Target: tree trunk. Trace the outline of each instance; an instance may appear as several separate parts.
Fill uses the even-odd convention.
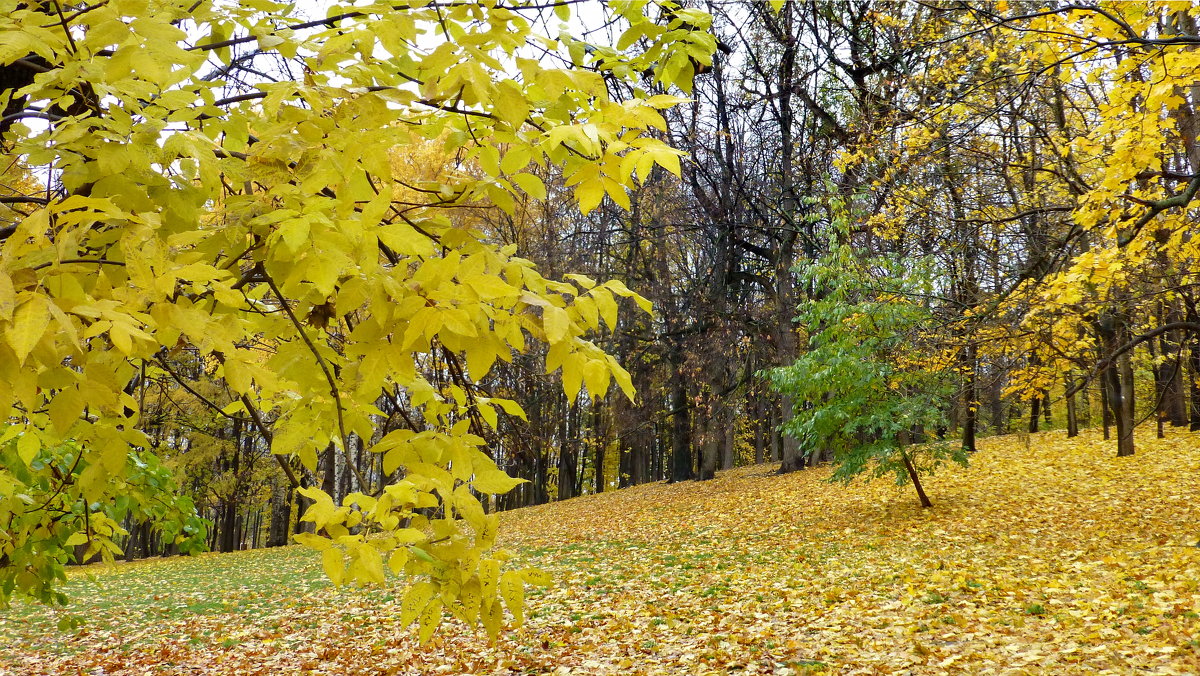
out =
[[[1079,406],[1076,412],[1078,427],[1087,428],[1092,425],[1092,405],[1090,393],[1091,389],[1090,385],[1086,385],[1079,391]]]
[[[1111,437],[1110,429],[1113,421],[1112,410],[1110,406],[1110,397],[1107,370],[1100,377],[1101,382],[1100,393],[1102,414],[1103,440],[1108,441]]]
[[[1105,370],[1108,406],[1115,424],[1117,439],[1117,457],[1134,455],[1134,444],[1133,387],[1132,370],[1128,351],[1118,357],[1115,363],[1110,364]],[[1102,341],[1105,353],[1111,355],[1115,353],[1118,346],[1124,344],[1123,333],[1114,319],[1103,319],[1100,324]]]
[[[671,468],[670,481],[675,482],[689,480],[693,475],[692,467],[690,406],[685,382],[682,373],[677,373],[673,378],[672,407],[673,411],[671,437]],[[681,364],[677,370],[683,370]]]
[[[720,469],[725,470],[732,469],[736,463],[736,420],[733,415],[727,414],[725,417],[725,423],[722,430],[722,447]]]
[[[1079,432],[1076,405],[1076,398],[1075,394],[1071,393],[1066,398],[1067,430],[1067,438],[1073,438],[1078,436]],[[1065,375],[1064,385],[1068,393],[1074,385],[1071,373],[1069,371]]]
[[[293,495],[293,489],[289,483],[285,483],[282,487],[276,487],[272,493],[271,510],[271,517],[266,545],[268,547],[276,547],[288,544],[288,533],[291,514]]]
[[[781,416],[781,408],[776,406],[770,406],[769,423],[769,430],[768,428],[770,449],[769,462],[779,462],[782,457],[782,453],[781,449],[782,445]]]
[[[918,474],[907,453],[901,447],[900,452],[907,472],[917,493],[922,508],[927,508],[932,507],[932,503],[925,493]]]
[[[703,423],[702,427],[698,430],[697,437],[701,442],[700,465],[697,480],[703,481],[713,479],[719,462],[720,448],[720,441],[723,436],[720,423],[714,410],[711,417]]]
[[[314,522],[310,521],[303,521],[302,519],[307,509],[314,503],[297,491],[295,492],[296,506],[296,519],[294,524],[293,533],[297,534],[314,531]],[[299,481],[302,487],[309,487],[311,484],[309,473],[306,469],[300,476]]]
[[[605,470],[607,438],[604,427],[603,405],[593,399],[592,405],[593,421],[593,436],[595,445],[594,462],[594,487],[595,493],[604,493],[606,481]]]
[[[569,406],[560,420],[558,475],[558,500],[565,500],[576,496],[576,477],[578,469],[578,456],[574,442],[577,432],[572,422],[573,417],[577,417],[578,401]]]
[[[966,374],[961,405],[962,421],[962,445],[965,451],[972,453],[976,452],[976,430],[978,419],[978,410],[979,404],[976,383],[977,349],[974,341],[969,341],[966,350]]]
[[[766,459],[768,455],[766,445],[769,432],[766,428],[767,426],[767,421],[763,419],[763,401],[761,397],[756,397],[754,407],[754,434],[755,464],[762,464]]]
[[[1190,364],[1191,368],[1190,389],[1190,402],[1189,431],[1200,431],[1200,335],[1192,338],[1190,349]]]

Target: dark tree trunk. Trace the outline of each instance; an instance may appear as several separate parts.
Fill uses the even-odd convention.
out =
[[[293,492],[291,485],[286,483],[281,487],[276,487],[272,493],[271,508],[271,516],[266,544],[267,547],[276,547],[288,544],[288,532],[291,519]]]
[[[900,452],[907,472],[917,493],[922,508],[927,508],[932,507],[932,503],[925,493],[918,474],[907,453],[902,448]]]
[[[595,446],[594,461],[594,489],[596,493],[604,493],[606,481],[605,471],[607,436],[604,427],[605,423],[603,413],[603,406],[594,399],[592,404],[593,422],[593,434]]]
[[[722,430],[722,444],[721,461],[720,466],[722,470],[732,469],[736,463],[736,422],[732,415],[725,416],[724,425]]]
[[[702,481],[713,479],[719,462],[720,448],[720,442],[723,436],[721,429],[721,425],[715,416],[715,411],[713,416],[703,423],[702,428],[698,431],[697,438],[701,440],[701,449],[699,469],[696,479]]]
[[[1111,434],[1110,430],[1113,421],[1112,410],[1110,406],[1109,386],[1108,382],[1107,371],[1101,373],[1100,380],[1101,381],[1100,392],[1102,418],[1103,436],[1103,440],[1107,441],[1111,439]]]
[[[967,345],[965,358],[967,371],[963,390],[962,403],[962,445],[965,451],[972,453],[976,452],[976,430],[978,419],[978,410],[979,404],[976,384],[977,350],[975,342],[971,341]]]
[[[770,413],[768,431],[769,435],[770,451],[769,461],[774,462],[780,462],[782,455],[782,439],[783,433],[781,430],[781,408],[778,406],[770,406]]]
[[[574,441],[577,431],[573,424],[573,414],[577,412],[578,406],[578,400],[565,411],[560,421],[558,472],[558,500],[564,500],[577,496],[576,481],[578,469],[578,455]]]
[[[313,502],[298,492],[295,492],[296,508],[295,512],[296,516],[292,533],[297,534],[305,532],[313,532],[315,524],[311,521],[303,521],[302,517]],[[308,471],[304,471],[299,478],[300,487],[309,487],[311,484]]]
[[[691,442],[691,432],[690,409],[685,381],[682,373],[677,373],[673,378],[672,407],[673,411],[672,422],[671,472],[670,477],[671,482],[690,480],[693,476]],[[680,365],[678,369],[683,370]]]
[[[767,421],[763,419],[763,403],[761,397],[756,397],[754,407],[754,434],[755,464],[762,464],[766,459],[768,454],[766,449],[768,431]]]
[[[1189,427],[1190,431],[1200,431],[1200,336],[1194,336],[1191,342],[1190,349],[1190,365],[1191,369],[1190,388],[1190,406]]]
[[[1134,454],[1134,419],[1132,366],[1127,352],[1119,356],[1104,371],[1108,408],[1115,424],[1117,440],[1117,457],[1130,456]],[[1097,322],[1105,354],[1114,355],[1118,347],[1124,344],[1125,338],[1122,323],[1111,317],[1106,317]]]
[[[1134,437],[1136,421],[1135,386],[1131,355],[1126,352],[1118,361],[1118,367],[1120,371],[1121,402],[1122,408],[1115,417],[1119,433],[1118,440],[1118,457],[1133,455],[1135,451]],[[1119,434],[1123,424],[1124,434]]]
[[[1069,371],[1065,376],[1065,389],[1069,393],[1066,399],[1067,431],[1067,437],[1072,438],[1078,436],[1079,432],[1076,404],[1076,395],[1070,392],[1075,383]]]
[[[232,455],[225,465],[225,469],[234,479],[234,491],[232,495],[223,496],[218,509],[218,529],[219,533],[218,548],[220,552],[233,552],[237,545],[237,540],[239,497],[236,487],[240,484],[240,454],[242,431],[240,419],[234,419],[232,427],[231,442]]]

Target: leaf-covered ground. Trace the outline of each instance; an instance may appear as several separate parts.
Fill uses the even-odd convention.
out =
[[[0,673],[220,673],[224,674],[327,673],[869,673],[1199,673],[1200,660],[1200,435],[1169,430],[1171,438],[1157,442],[1144,430],[1137,457],[1118,459],[1094,431],[1068,443],[1062,432],[985,440],[969,469],[949,469],[927,483],[935,509],[920,510],[911,491],[880,482],[843,487],[825,482],[827,468],[777,478],[769,465],[735,470],[705,484],[651,485],[504,514],[506,546],[555,575],[558,586],[530,593],[527,624],[490,647],[484,638],[448,622],[428,646],[417,646],[412,632],[396,625],[395,590],[330,590],[313,555],[297,547],[96,567],[69,585],[83,627],[62,633],[54,627],[63,614],[25,605],[0,614]]]

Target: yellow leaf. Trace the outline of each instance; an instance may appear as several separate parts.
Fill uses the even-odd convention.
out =
[[[4,321],[8,321],[12,319],[15,305],[15,291],[11,279],[6,272],[0,271],[0,320]]]
[[[542,200],[547,197],[547,191],[544,183],[541,178],[535,175],[526,173],[520,173],[511,177],[512,182],[532,198]]]
[[[468,625],[473,625],[479,618],[482,598],[480,581],[477,576],[473,576],[465,582],[460,590],[458,600],[461,607],[464,618]]]
[[[515,571],[507,571],[501,577],[499,583],[499,593],[509,611],[514,617],[514,626],[521,626],[523,622],[524,587],[520,572]]]
[[[345,563],[343,555],[340,549],[333,547],[328,547],[322,553],[322,565],[327,576],[335,586],[339,586],[343,584],[345,573]]]
[[[569,325],[569,317],[567,313],[564,309],[549,305],[543,307],[543,325],[548,343],[557,343],[563,341],[567,336]]]
[[[418,634],[419,643],[423,645],[430,639],[437,628],[441,623],[443,619],[443,612],[442,614],[443,602],[439,599],[432,599],[425,607],[420,614],[418,620],[419,629]]]
[[[595,179],[582,182],[576,187],[575,192],[576,199],[579,201],[580,209],[583,214],[587,214],[599,205],[605,193],[604,183],[600,179]]]
[[[608,326],[611,331],[616,329],[618,313],[618,308],[615,300],[609,290],[601,286],[593,288],[588,294],[593,299],[601,317]]]
[[[471,482],[472,486],[481,493],[494,494],[501,494],[506,493],[516,486],[528,480],[509,477],[506,473],[499,469],[482,471],[476,474]]]
[[[41,447],[40,441],[36,435],[29,431],[27,431],[18,438],[16,447],[19,458],[24,462],[27,467],[31,464]]]
[[[391,571],[397,575],[401,574],[408,560],[408,550],[403,547],[399,547],[392,552],[388,560],[388,566]]]
[[[480,620],[486,631],[490,640],[495,641],[502,627],[502,608],[499,599],[488,599],[485,597],[481,604],[480,611]]]
[[[51,316],[46,304],[47,300],[39,294],[31,295],[14,310],[11,324],[5,336],[8,343],[18,358],[18,363],[23,364],[28,356],[43,337],[50,322]]]
[[[536,586],[547,587],[553,583],[553,579],[550,574],[538,568],[529,567],[520,571],[520,575],[524,582]]]
[[[329,538],[322,537],[313,533],[304,532],[293,535],[293,539],[298,543],[315,550],[324,552],[332,547],[332,542]]]
[[[437,589],[432,582],[423,581],[415,584],[409,589],[401,603],[401,611],[399,619],[400,626],[406,627],[417,618],[433,598]]]

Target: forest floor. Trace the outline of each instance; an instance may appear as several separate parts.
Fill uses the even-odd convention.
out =
[[[1135,457],[1122,458],[1092,430],[1069,442],[1062,432],[984,439],[969,468],[946,468],[926,483],[935,508],[920,510],[912,490],[883,480],[846,487],[828,483],[825,467],[780,477],[767,465],[732,470],[707,483],[654,484],[503,514],[504,545],[555,576],[556,587],[529,590],[526,625],[489,646],[484,636],[448,621],[428,645],[418,646],[412,629],[397,626],[397,590],[332,590],[323,579],[317,557],[297,547],[93,567],[67,584],[75,602],[64,612],[23,605],[0,613],[0,674],[539,673],[571,674],[814,673],[1051,673],[1055,674],[1200,673],[1200,435],[1170,429],[1164,441],[1145,428]],[[55,627],[65,612],[84,619],[83,627],[62,633]]]

